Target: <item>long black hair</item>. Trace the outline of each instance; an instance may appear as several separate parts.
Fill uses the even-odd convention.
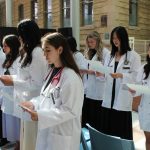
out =
[[[61,34],[56,32],[57,33],[48,34],[43,37],[41,41],[43,42],[41,43],[47,43],[51,45],[57,49],[57,48],[62,47],[63,49],[62,53],[60,54],[60,58],[63,65],[63,67],[67,67],[73,69],[76,73],[80,75],[80,73],[77,65],[70,50],[69,51],[69,46],[65,37]]]
[[[120,44],[120,54],[121,56],[125,54],[126,53],[128,52],[126,51],[131,51],[131,49],[129,45],[129,41],[128,34],[125,28],[126,27],[124,27],[120,26],[116,27],[112,30],[111,35],[110,42],[112,46],[111,55],[113,58],[118,50],[118,46],[117,48],[113,42],[113,37],[114,33],[116,33],[118,40],[119,38]]]
[[[73,37],[71,36],[67,38],[67,42],[68,42],[70,49],[73,53],[79,51],[77,50],[77,46],[76,39]]]
[[[7,55],[6,53],[6,58],[2,65],[2,67],[7,69],[11,67],[13,63],[19,55],[20,42],[19,41],[18,37],[15,35],[6,35],[3,39],[2,44],[3,42],[3,46],[5,42],[10,49],[10,51]]]
[[[21,38],[23,43],[23,51],[27,54],[21,66],[21,67],[25,67],[29,64],[31,64],[32,60],[32,52],[35,47],[39,45],[40,45],[41,35],[40,29],[39,28],[37,24],[34,20],[26,19],[25,19],[20,22],[19,23],[17,28],[18,32],[18,34]]]
[[[145,78],[143,79],[147,79],[149,77],[150,71],[150,58],[148,54],[146,57],[147,64],[145,64],[144,68]],[[150,49],[150,45],[149,43],[149,47]]]

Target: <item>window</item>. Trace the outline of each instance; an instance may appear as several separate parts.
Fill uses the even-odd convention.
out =
[[[88,25],[92,24],[93,20],[93,0],[82,0],[82,11],[83,25]]]
[[[31,3],[31,17],[33,20],[37,20],[38,18],[38,4],[37,0],[32,0]]]
[[[102,15],[101,18],[101,27],[107,27],[107,15]]]
[[[46,13],[45,14],[46,22],[46,26],[47,28],[51,28],[52,26],[52,2],[51,1],[53,0],[46,0],[46,6],[45,4],[46,8]]]
[[[63,27],[70,27],[71,23],[70,22],[70,0],[63,0],[63,1],[62,5],[63,3],[62,11],[62,23]]]
[[[138,2],[137,1],[139,0],[129,0],[129,25],[133,26],[137,26],[137,10]]]
[[[19,12],[18,17],[19,15],[18,19],[19,17],[19,21],[23,19],[24,19],[24,8],[23,4],[20,4],[18,7],[18,14]]]

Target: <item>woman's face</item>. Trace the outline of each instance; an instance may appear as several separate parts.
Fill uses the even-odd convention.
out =
[[[114,45],[118,48],[120,48],[120,42],[119,38],[118,38],[116,33],[114,31],[113,37],[113,41]]]
[[[88,38],[87,41],[87,45],[89,49],[95,49],[97,44],[97,43],[96,39],[92,38]]]
[[[3,44],[3,48],[4,52],[6,55],[10,53],[11,49],[10,48],[6,43],[5,41]]]
[[[45,56],[48,63],[50,64],[54,64],[55,66],[59,66],[60,62],[61,62],[60,55],[62,52],[62,47],[57,48],[57,49],[53,46],[46,42],[43,42],[42,47],[42,48],[44,51],[44,56]]]

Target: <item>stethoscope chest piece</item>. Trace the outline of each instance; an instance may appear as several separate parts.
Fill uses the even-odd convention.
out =
[[[126,59],[124,62],[124,65],[128,65],[129,63],[128,59],[127,61]]]

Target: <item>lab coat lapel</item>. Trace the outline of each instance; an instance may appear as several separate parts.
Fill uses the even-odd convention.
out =
[[[110,59],[110,64],[108,61],[108,67],[110,67],[112,73],[113,71],[114,73],[114,67],[115,61],[115,57],[111,58]],[[112,60],[111,61],[111,59],[112,59]]]
[[[91,60],[93,61],[97,61],[97,55],[95,54]]]
[[[117,70],[121,67],[125,60],[125,56],[127,54],[122,55],[124,56],[121,56],[119,63],[117,67]]]

